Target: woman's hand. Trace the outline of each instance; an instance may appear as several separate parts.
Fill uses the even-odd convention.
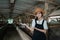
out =
[[[23,25],[27,27],[28,25],[24,23],[25,24],[21,23],[19,24]]]
[[[34,28],[32,27],[30,27],[26,24],[21,24],[23,25],[32,32],[34,31]]]
[[[29,26],[27,24],[23,24],[26,25],[24,26],[28,28]]]

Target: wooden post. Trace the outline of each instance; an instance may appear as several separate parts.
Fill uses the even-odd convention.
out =
[[[44,15],[46,20],[47,15],[45,14],[48,14],[48,0],[45,0],[45,10],[44,8],[45,13]]]

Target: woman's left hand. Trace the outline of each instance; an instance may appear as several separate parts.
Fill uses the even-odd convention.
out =
[[[34,29],[35,29],[46,34],[46,30],[40,29],[39,29],[35,27]]]

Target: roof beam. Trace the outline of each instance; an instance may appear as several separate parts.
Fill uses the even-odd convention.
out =
[[[9,9],[10,8],[9,16],[11,19],[12,15],[14,8],[16,0],[9,0],[10,5]]]
[[[60,6],[59,4],[53,1],[49,1],[47,2],[55,5]]]

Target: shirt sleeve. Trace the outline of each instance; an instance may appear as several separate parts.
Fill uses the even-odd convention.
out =
[[[44,21],[44,25],[43,23],[44,29],[48,29],[47,21]]]
[[[32,19],[32,27],[35,27],[35,19]]]

